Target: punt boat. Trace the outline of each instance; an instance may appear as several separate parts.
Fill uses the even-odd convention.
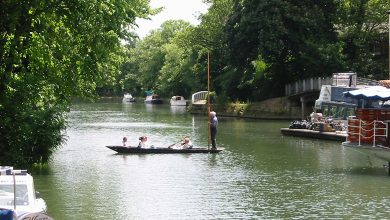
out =
[[[153,148],[141,148],[130,146],[131,147],[123,146],[105,146],[108,148],[118,153],[125,154],[173,154],[184,153],[188,154],[189,153],[218,153],[224,150],[224,148],[219,148],[215,149],[209,148],[196,148],[186,149],[170,148],[164,147],[166,148],[157,148],[159,147]]]

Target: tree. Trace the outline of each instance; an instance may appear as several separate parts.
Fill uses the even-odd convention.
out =
[[[249,92],[264,88],[268,89],[260,92],[255,99],[262,99],[274,96],[280,96],[284,90],[284,85],[291,81],[314,76],[324,76],[341,67],[338,51],[341,47],[337,43],[337,35],[333,25],[336,11],[336,6],[332,0],[313,1],[275,0],[262,1],[246,0],[242,1],[235,1],[234,12],[230,17],[226,27],[228,38],[227,42],[229,46],[230,66],[231,75],[237,84],[234,88],[239,88],[236,92],[243,95],[238,98],[255,96]],[[255,63],[263,63],[266,68],[257,73]]]
[[[170,20],[163,23],[159,29],[154,30],[142,40],[138,42],[132,52],[135,57],[135,62],[137,65],[134,70],[138,71],[138,82],[143,91],[154,90],[162,95],[170,94],[172,92],[169,84],[168,78],[172,78],[174,73],[176,75],[180,68],[175,66],[176,70],[171,70],[172,64],[166,63],[166,59],[170,60],[167,62],[178,62],[174,64],[180,64],[182,58],[173,54],[166,55],[168,53],[172,53],[175,48],[179,50],[175,45],[171,43],[175,37],[179,33],[183,32],[190,27],[189,23],[182,20]],[[180,51],[178,51],[179,55]]]
[[[375,54],[372,48],[387,44],[388,38],[387,12],[390,7],[390,2],[386,0],[364,0],[354,1],[348,0],[346,1],[340,1],[338,6],[339,10],[338,18],[336,25],[338,28],[340,40],[343,42],[343,52],[345,55],[347,68],[360,74],[360,76],[366,76],[378,79],[387,78],[387,71],[388,57],[381,54],[379,56]]]
[[[119,40],[131,38],[130,26],[134,24],[136,17],[146,17],[150,12],[147,0],[123,1],[72,0],[54,1],[18,1],[6,0],[0,2],[0,9],[2,17],[0,21],[0,150],[1,154],[0,158],[1,164],[20,165],[47,162],[51,154],[65,139],[62,132],[65,127],[65,114],[72,96],[85,96],[92,97],[97,86],[105,82],[114,80],[114,76],[119,72],[119,65],[122,61],[122,48]]]

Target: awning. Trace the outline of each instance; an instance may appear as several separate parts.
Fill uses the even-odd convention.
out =
[[[378,101],[379,100],[383,101],[390,100],[390,89],[385,88],[387,87],[379,86],[371,86],[366,88],[355,90],[345,92],[342,94],[346,97],[350,97],[356,99],[361,99]]]

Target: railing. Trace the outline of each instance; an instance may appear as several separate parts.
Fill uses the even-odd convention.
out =
[[[382,144],[386,142],[388,131],[388,126],[386,122],[375,120],[369,122],[354,118],[354,116],[348,117],[348,140],[351,142],[357,142],[360,147],[362,143],[367,144],[372,144],[372,146],[376,146],[378,143]]]
[[[315,78],[311,78],[298,81],[285,85],[285,94],[286,96],[290,96],[308,92],[320,91],[323,84],[324,85],[337,85],[337,81],[331,77],[321,78],[323,77],[319,77]],[[359,85],[378,85],[378,81],[366,78],[358,77],[356,77],[356,84]]]
[[[328,77],[329,78],[316,77],[318,78],[311,78],[298,81],[285,85],[285,94],[286,96],[290,96],[307,92],[320,91],[323,84],[324,85],[331,85],[332,83],[332,78]]]
[[[374,86],[379,85],[379,82],[376,80],[369,79],[367,78],[357,77],[357,85],[367,85]]]
[[[200,91],[198,92],[193,94],[192,97],[192,104],[206,104],[207,102],[207,97],[208,91]]]

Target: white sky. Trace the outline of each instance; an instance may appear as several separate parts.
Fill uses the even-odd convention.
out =
[[[207,12],[208,6],[201,1],[203,0],[151,0],[150,5],[153,8],[164,7],[163,11],[156,15],[151,17],[151,20],[137,19],[136,22],[140,28],[134,29],[141,39],[145,37],[151,30],[159,28],[162,23],[167,20],[176,20],[181,19],[189,22],[195,25],[199,24],[199,21],[197,19],[198,15]]]

